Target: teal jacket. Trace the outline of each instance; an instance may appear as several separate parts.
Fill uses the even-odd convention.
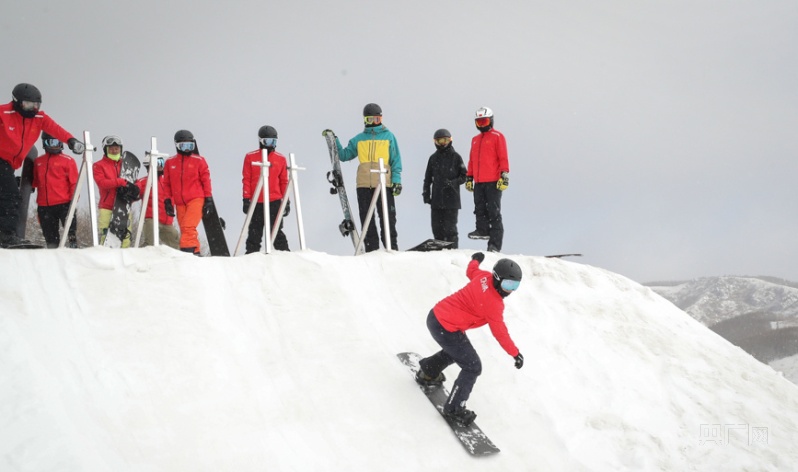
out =
[[[350,140],[344,149],[336,136],[336,141],[341,161],[348,161],[358,157],[359,165],[357,171],[356,184],[357,188],[376,188],[379,182],[379,173],[370,170],[379,170],[379,161],[381,157],[384,161],[385,165],[388,169],[387,182],[388,187],[401,183],[401,175],[402,169],[401,156],[395,136],[383,124],[375,127],[366,127],[364,131]]]

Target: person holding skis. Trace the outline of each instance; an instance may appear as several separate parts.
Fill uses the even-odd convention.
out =
[[[379,170],[379,161],[382,160],[388,172],[386,187],[390,239],[391,249],[398,250],[396,223],[395,197],[401,194],[402,189],[401,178],[402,166],[401,157],[395,136],[382,123],[382,111],[380,106],[374,103],[368,103],[363,110],[365,129],[349,141],[347,147],[343,148],[337,137],[335,139],[341,161],[348,161],[357,157],[359,161],[356,180],[356,190],[360,217],[362,226],[365,221],[374,191],[379,183],[379,173],[372,170]],[[365,231],[364,243],[366,252],[377,250],[385,235],[378,236],[375,216]],[[376,204],[376,209],[380,219],[380,234],[384,230],[384,218],[380,196]],[[322,134],[330,133],[335,134],[330,130],[325,130]]]
[[[501,211],[501,201],[502,193],[509,186],[509,163],[506,142],[503,134],[494,129],[494,113],[489,107],[481,107],[475,113],[475,124],[480,133],[472,139],[471,148],[467,171],[466,189],[474,193],[474,200],[476,220],[476,230],[468,234],[469,239],[489,240],[487,250],[493,252],[501,251],[504,232]]]
[[[445,129],[439,129],[434,134],[433,138],[436,151],[430,157],[427,164],[423,186],[423,203],[431,205],[431,224],[434,238],[439,240],[453,242],[452,249],[458,248],[458,235],[457,226],[459,209],[461,208],[460,191],[459,186],[465,183],[467,170],[461,156],[453,149],[451,133]]]
[[[256,164],[262,163],[262,150],[267,149],[269,166],[268,173],[269,206],[270,224],[273,229],[284,196],[288,185],[288,176],[286,160],[284,156],[276,151],[277,140],[278,136],[275,128],[266,124],[258,130],[259,144],[259,149],[248,153],[245,156],[242,173],[243,193],[243,213],[248,213],[256,187],[261,176],[261,166]],[[249,225],[246,243],[246,254],[260,251],[264,228],[264,206],[263,191],[259,195],[254,196],[256,201],[256,207]],[[287,239],[283,231],[283,225],[282,220],[274,238],[274,249],[284,251],[289,251]],[[286,201],[284,216],[290,212],[290,201]]]
[[[15,170],[20,168],[29,151],[43,131],[63,142],[67,142],[71,151],[76,154],[83,154],[85,146],[40,109],[42,100],[42,96],[38,88],[30,84],[20,83],[12,90],[12,101],[4,105],[0,105],[0,249],[28,243],[16,235],[21,197],[15,175]],[[28,215],[22,215],[25,219]]]
[[[165,212],[170,216],[176,216],[181,233],[179,246],[181,251],[200,256],[200,247],[197,228],[202,218],[213,206],[211,181],[209,168],[205,158],[200,155],[193,133],[187,130],[178,130],[174,137],[174,141],[177,153],[166,161],[163,180]]]
[[[37,213],[47,248],[58,248],[60,243],[60,226],[65,225],[69,209],[77,184],[78,172],[75,160],[63,154],[63,142],[43,131],[42,136],[42,143],[45,153],[35,160],[32,184],[32,188],[37,190]],[[76,219],[74,217],[68,230],[68,247],[77,248],[76,229]]]
[[[123,143],[122,139],[116,135],[107,135],[102,141],[103,157],[92,166],[93,178],[99,190],[98,215],[98,227],[100,239],[100,245],[104,244],[113,215],[114,204],[118,194],[129,202],[133,202],[139,198],[139,188],[133,183],[120,176],[122,167]],[[127,248],[131,246],[131,230],[132,219],[129,218],[127,231],[120,247]]]
[[[158,211],[159,221],[158,228],[159,242],[174,249],[179,249],[179,235],[177,230],[173,224],[174,217],[167,214],[165,206],[165,193],[163,181],[164,169],[164,159],[158,156],[156,164],[156,174],[155,178],[158,186],[158,196],[159,204]],[[154,242],[153,231],[153,201],[151,192],[147,206],[142,231],[143,238],[140,247],[152,246]],[[143,177],[136,182],[140,195],[144,195],[148,177]],[[145,161],[144,166],[150,173],[150,161]]]
[[[466,330],[488,325],[493,335],[505,351],[514,358],[516,369],[522,368],[524,359],[509,334],[503,318],[504,299],[519,287],[523,274],[518,264],[509,259],[501,259],[494,265],[492,273],[480,269],[479,265],[484,259],[484,253],[474,253],[465,273],[470,281],[465,287],[437,303],[429,313],[426,322],[432,337],[443,348],[433,355],[419,361],[420,368],[415,379],[420,385],[440,385],[446,379],[442,371],[455,362],[461,369],[443,409],[443,414],[466,426],[476,419],[476,413],[464,408],[482,368],[481,360],[466,334]]]

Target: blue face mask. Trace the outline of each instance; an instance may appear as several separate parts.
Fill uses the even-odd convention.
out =
[[[504,291],[508,292],[512,292],[518,289],[520,285],[520,281],[517,280],[505,279],[501,281],[501,287]]]
[[[195,147],[195,143],[186,141],[187,142],[180,142],[176,143],[176,148],[181,152],[190,152],[194,151]]]

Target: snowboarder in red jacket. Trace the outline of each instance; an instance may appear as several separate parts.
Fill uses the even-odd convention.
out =
[[[34,161],[34,167],[32,187],[37,190],[37,212],[40,225],[48,248],[58,248],[60,241],[60,226],[65,225],[68,212],[77,184],[78,172],[75,160],[63,154],[63,143],[58,139],[53,137],[46,133],[42,133],[42,142],[45,153]],[[73,219],[68,232],[68,247],[77,248],[76,231],[76,218]]]
[[[505,298],[519,287],[522,275],[519,265],[510,259],[501,259],[494,265],[492,273],[479,268],[479,264],[484,260],[484,254],[479,252],[472,255],[472,259],[467,268],[466,274],[470,281],[465,287],[437,303],[429,313],[427,319],[427,326],[433,338],[443,349],[432,356],[419,360],[420,367],[415,380],[422,385],[440,385],[445,379],[442,371],[452,364],[457,363],[461,371],[454,383],[451,393],[444,407],[443,414],[465,425],[472,423],[477,416],[474,412],[464,408],[482,368],[480,358],[464,332],[488,324],[493,335],[505,351],[514,358],[516,368],[520,369],[523,365],[523,357],[509,335],[503,316]]]
[[[9,247],[27,242],[19,238],[16,234],[21,197],[14,173],[22,164],[29,151],[43,131],[68,144],[73,153],[81,155],[86,147],[40,109],[42,98],[40,91],[31,84],[21,83],[14,87],[12,93],[13,101],[0,106],[0,247]]]

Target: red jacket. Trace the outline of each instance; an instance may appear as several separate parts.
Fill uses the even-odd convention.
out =
[[[481,270],[477,261],[472,259],[467,268],[466,274],[470,281],[465,287],[442,300],[434,306],[433,311],[440,324],[449,332],[464,331],[488,324],[493,335],[502,347],[510,356],[515,357],[520,352],[510,337],[503,319],[504,301],[493,285],[491,272]]]
[[[273,151],[268,154],[269,170],[269,201],[281,200],[285,194],[288,184],[287,162],[284,156],[276,151]],[[244,162],[242,184],[243,182],[243,198],[251,200],[261,174],[261,166],[253,165],[253,162],[262,162],[261,149],[246,154]],[[262,191],[258,197],[257,202],[261,203],[264,201]]]
[[[42,130],[65,143],[74,137],[42,111],[38,112],[34,118],[24,118],[14,110],[12,101],[4,105],[0,105],[0,158],[10,163],[14,169],[20,168],[27,154],[38,139]]]
[[[163,182],[164,190],[164,198],[170,198],[174,205],[186,205],[189,201],[199,198],[212,197],[212,189],[209,168],[204,157],[194,154],[187,156],[178,153],[165,161]]]
[[[159,223],[161,224],[172,225],[174,217],[167,215],[164,202],[166,198],[165,195],[165,189],[162,176],[157,176],[158,193],[159,203]],[[143,199],[147,181],[147,177],[139,179],[136,183],[140,192],[140,198]],[[145,215],[145,219],[152,219],[152,189]]]
[[[34,169],[32,187],[38,189],[37,196],[37,205],[43,207],[57,205],[70,202],[74,194],[78,177],[78,172],[75,160],[62,153],[52,154],[46,153],[34,160]]]
[[[506,142],[503,134],[493,128],[472,138],[471,148],[467,171],[467,176],[473,177],[474,183],[495,182],[499,180],[501,172],[509,172],[509,163]]]
[[[128,184],[126,179],[120,177],[120,173],[122,162],[121,157],[119,161],[114,161],[104,155],[101,160],[93,164],[92,169],[95,182],[99,189],[99,199],[98,208],[112,210],[116,196],[117,188]]]

